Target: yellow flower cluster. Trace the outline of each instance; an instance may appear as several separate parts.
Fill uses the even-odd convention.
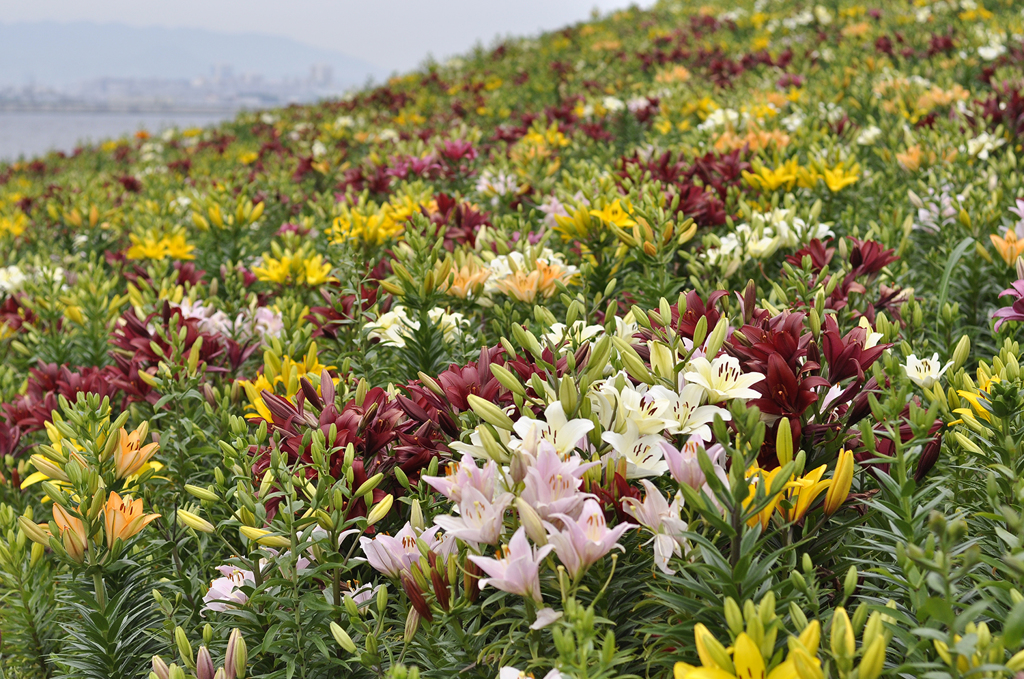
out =
[[[28,223],[28,219],[23,213],[19,213],[12,216],[8,216],[0,215],[0,237],[6,236],[17,237],[21,235],[26,229]]]
[[[379,206],[372,202],[354,206],[342,205],[340,214],[333,220],[332,241],[336,243],[343,243],[352,240],[356,240],[375,245],[400,237],[409,218],[422,207],[428,211],[436,210],[436,203],[423,197],[406,195]]]
[[[272,246],[272,252],[264,253],[261,265],[253,268],[253,272],[259,280],[280,285],[301,285],[316,286],[331,281],[332,264],[326,261],[320,253],[309,253],[305,247],[296,252],[289,249],[281,249],[275,242]]]
[[[140,235],[132,233],[128,236],[132,244],[127,253],[127,258],[133,260],[147,259],[152,260],[162,260],[168,258],[179,260],[192,260],[194,247],[186,241],[185,234],[181,231],[176,231],[168,234],[160,235],[152,229]]]
[[[840,162],[831,168],[823,166],[819,168],[813,165],[801,166],[797,159],[793,158],[773,168],[754,163],[753,172],[743,171],[743,177],[748,185],[767,193],[782,189],[789,191],[796,187],[812,189],[816,186],[819,180],[823,181],[831,192],[836,193],[858,181],[861,168],[855,161],[847,167],[845,162]]]

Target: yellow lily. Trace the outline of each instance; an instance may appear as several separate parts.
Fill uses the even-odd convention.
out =
[[[971,405],[973,409],[963,408],[954,409],[955,412],[965,417],[973,418],[975,413],[987,422],[991,423],[992,419],[991,414],[987,407],[989,402],[984,392],[977,393],[972,391],[962,390],[958,390],[958,395],[962,398],[968,401]]]
[[[630,208],[628,202],[625,209],[621,206],[620,200],[616,200],[610,205],[606,205],[603,210],[590,210],[589,214],[596,217],[600,218],[603,222],[613,224],[621,228],[632,227],[637,223],[631,219],[627,211]]]
[[[769,671],[768,665],[758,646],[746,632],[741,633],[729,649],[724,648],[702,624],[697,625],[694,632],[698,655],[702,666],[698,667],[680,661],[674,665],[673,679],[747,679],[752,677],[767,679],[798,679],[801,675],[797,670],[796,662],[798,657],[804,669],[812,675],[820,675],[820,661],[816,658],[820,633],[820,627],[817,621],[812,621],[797,638],[791,637],[789,653],[787,659]]]
[[[756,168],[755,173],[744,171],[742,175],[744,179],[751,187],[760,189],[766,192],[772,192],[782,187],[788,190],[792,188],[797,178],[799,167],[796,159],[791,159],[773,170],[763,166]]]
[[[829,189],[835,194],[844,188],[857,182],[859,177],[860,168],[859,164],[855,163],[847,170],[843,168],[843,163],[840,163],[832,169],[824,169],[824,180]]]
[[[744,502],[745,507],[749,506],[755,499],[758,484],[764,484],[766,493],[770,491],[775,478],[781,471],[781,466],[767,472],[756,466],[747,471],[747,477],[753,481],[750,485],[748,497]],[[773,513],[782,497],[782,492],[772,497],[767,505],[756,515],[747,520],[750,527],[760,522],[762,529],[766,529]]]
[[[791,522],[802,520],[818,496],[829,488],[832,480],[820,480],[826,469],[826,465],[822,465],[800,478],[792,480],[789,485],[789,489],[785,491],[786,497],[792,506],[788,509],[781,508],[782,514]]]

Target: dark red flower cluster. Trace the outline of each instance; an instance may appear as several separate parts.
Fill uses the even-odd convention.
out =
[[[153,313],[143,321],[130,308],[122,317],[124,322],[115,329],[110,342],[114,348],[111,354],[114,364],[111,368],[114,386],[124,392],[129,399],[154,403],[159,399],[155,391],[138,376],[140,371],[154,375],[160,361],[171,355],[172,349],[169,340],[171,319],[176,317],[178,331],[185,329],[184,347],[192,347],[199,338],[203,340],[199,357],[210,372],[224,372],[225,368],[219,365],[216,360],[227,353],[227,343],[220,335],[202,332],[199,328],[197,319],[183,317],[179,308],[170,306],[166,301],[160,314]],[[234,360],[243,361],[245,349],[235,343]],[[162,335],[156,331],[156,324],[160,324],[164,331]]]
[[[623,181],[638,170],[643,174],[650,171],[652,179],[659,181],[667,187],[666,201],[671,203],[675,196],[679,197],[678,213],[691,218],[700,226],[717,226],[725,223],[724,200],[730,186],[741,186],[743,171],[751,169],[749,163],[743,160],[739,149],[724,155],[709,153],[689,163],[667,151],[660,155],[644,159],[638,154],[620,159],[618,175]]]
[[[8,431],[15,430],[18,435],[44,429],[45,423],[51,420],[53,411],[58,408],[58,397],[62,396],[74,403],[79,393],[92,393],[113,398],[119,395],[119,391],[112,381],[113,376],[111,368],[83,367],[77,373],[66,366],[61,366],[51,363],[40,363],[38,367],[30,370],[25,393],[6,403],[0,404]]]

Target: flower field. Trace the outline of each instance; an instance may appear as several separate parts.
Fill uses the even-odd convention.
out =
[[[0,678],[480,678],[830,679],[1020,677],[1024,671],[1024,396],[1019,338],[1024,328],[1024,12],[1010,0],[808,4],[777,0],[699,4],[669,0],[649,10],[629,9],[534,38],[508,40],[331,102],[244,114],[216,128],[147,133],[0,167]]]

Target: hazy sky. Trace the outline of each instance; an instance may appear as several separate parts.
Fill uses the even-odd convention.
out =
[[[495,35],[523,35],[554,28],[587,18],[593,7],[605,11],[635,4],[650,6],[653,0],[403,0],[177,0],[36,0],[0,0],[0,16],[6,22],[31,21],[79,21],[116,22],[139,26],[191,27],[218,31],[270,33],[289,37],[322,48],[338,50],[389,70],[406,70],[418,65],[428,53],[440,58],[465,51],[479,40],[488,45]]]

